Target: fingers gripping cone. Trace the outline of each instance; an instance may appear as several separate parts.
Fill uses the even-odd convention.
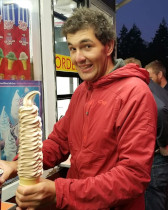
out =
[[[21,185],[33,185],[38,183],[43,171],[42,162],[42,138],[41,123],[41,119],[38,115],[38,107],[33,103],[35,95],[40,93],[37,91],[31,91],[24,97],[23,101],[23,105],[19,109],[19,148],[18,169],[18,173],[20,184]]]

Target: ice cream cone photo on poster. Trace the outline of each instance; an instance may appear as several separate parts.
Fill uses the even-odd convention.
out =
[[[24,70],[27,70],[27,61],[28,57],[25,52],[21,52],[20,55],[19,60],[21,60],[23,67]]]
[[[13,64],[17,59],[14,52],[9,52],[6,57],[8,60],[8,70],[12,70]]]

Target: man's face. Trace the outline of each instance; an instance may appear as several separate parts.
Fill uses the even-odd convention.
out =
[[[110,70],[108,66],[108,56],[110,56],[111,52],[109,53],[108,49],[108,45],[103,45],[96,37],[94,33],[93,29],[89,28],[89,29],[80,30],[73,34],[68,34],[67,37],[67,41],[70,52],[71,59],[73,64],[75,65],[81,79],[87,81],[95,81],[102,76],[108,74]]]
[[[158,75],[155,73],[154,72],[152,68],[148,68],[147,70],[149,73],[150,78],[156,83],[160,85],[161,83],[161,81]]]

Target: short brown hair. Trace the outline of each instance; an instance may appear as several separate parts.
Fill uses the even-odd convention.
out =
[[[166,68],[161,61],[157,60],[155,60],[151,62],[145,66],[146,69],[151,68],[152,68],[153,72],[157,75],[158,75],[160,71],[162,72],[164,77],[166,77]]]
[[[140,60],[133,57],[129,57],[131,58],[128,58],[124,60],[125,64],[132,63],[138,64],[141,68],[142,66],[141,61]]]
[[[68,18],[64,23],[62,28],[62,32],[65,37],[67,37],[67,34],[70,33],[72,34],[77,32],[78,31],[84,29],[93,28],[95,33],[96,38],[104,45],[105,45],[112,40],[114,40],[115,43],[116,37],[116,36],[112,20],[106,15],[102,12],[88,8],[79,8],[75,9],[71,17]],[[114,51],[116,50],[113,50],[112,56],[112,60],[114,57]]]

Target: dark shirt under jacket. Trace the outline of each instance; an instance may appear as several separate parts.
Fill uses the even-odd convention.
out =
[[[151,80],[150,79],[149,88],[151,89],[152,93],[153,93],[159,98],[168,106],[168,92],[167,92],[165,87],[167,86],[163,87],[165,88],[160,87],[157,83],[155,83]]]
[[[167,191],[168,187],[168,156],[165,156],[160,153],[159,147],[165,147],[168,143],[168,91],[158,85],[151,80],[149,86],[152,92],[155,99],[157,105],[158,115],[157,130],[156,147],[151,173],[151,180],[145,192],[145,210],[159,210],[164,209],[164,210],[168,209],[167,207],[168,195]]]
[[[157,130],[156,149],[158,149],[160,147],[166,147],[164,146],[168,145],[168,92],[164,89],[162,88],[151,80],[149,84],[149,87],[152,92],[156,102],[157,106],[158,113]]]
[[[168,90],[168,83],[167,83],[164,88],[167,92]]]

